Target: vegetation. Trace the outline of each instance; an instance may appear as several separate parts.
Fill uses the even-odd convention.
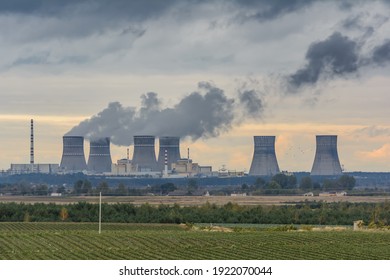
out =
[[[309,224],[332,225],[352,225],[354,220],[363,220],[366,225],[371,223],[389,225],[390,221],[390,202],[380,203],[360,203],[340,202],[336,203],[314,202],[298,203],[294,205],[272,206],[260,206],[240,205],[230,202],[222,206],[208,203],[200,206],[190,206],[182,207],[178,205],[162,205],[154,206],[147,204],[136,206],[128,203],[102,204],[103,222],[137,223],[224,223],[247,224]],[[20,222],[24,221],[39,222],[56,222],[60,221],[69,222],[98,222],[98,204],[84,202],[62,205],[52,203],[46,204],[42,203],[28,204],[11,202],[13,203],[0,203],[0,222]]]
[[[192,230],[180,225],[142,224],[103,224],[102,233],[98,235],[98,225],[94,223],[10,223],[0,223],[0,259],[6,260],[21,259],[61,259],[86,259],[90,260],[99,259],[173,259],[279,259],[283,260],[304,259],[390,259],[390,233],[381,231],[375,232],[355,232],[350,230],[338,231],[292,231],[279,227],[268,229],[254,229],[256,228],[233,230],[228,232],[200,230]]]
[[[176,181],[173,182],[167,181],[162,182],[157,180],[150,184],[145,184],[146,187],[131,187],[122,182],[115,184],[106,182],[104,178],[98,181],[91,182],[92,178],[85,177],[77,179],[73,184],[67,185],[48,185],[44,183],[28,183],[23,180],[17,183],[8,183],[0,184],[0,193],[10,195],[39,196],[47,196],[54,193],[95,196],[101,192],[105,196],[148,195],[146,194],[165,195],[170,194],[176,190],[180,193],[188,195],[195,195],[208,191],[213,195],[230,195],[231,193],[244,192],[251,195],[285,195],[302,194],[310,190],[325,191],[349,191],[354,188],[356,181],[354,177],[345,174],[338,178],[334,179],[326,179],[320,182],[318,178],[307,176],[297,178],[294,174],[280,173],[270,177],[264,177],[252,178],[252,183],[249,182],[236,185],[226,185],[204,189],[199,183],[200,178],[189,178],[182,182]]]

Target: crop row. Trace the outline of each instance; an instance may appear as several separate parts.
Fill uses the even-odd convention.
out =
[[[182,227],[175,225],[105,224],[102,233],[98,234],[96,224],[46,223],[0,223],[0,259],[390,259],[390,232],[318,231],[301,232],[255,231],[229,232],[187,231]]]

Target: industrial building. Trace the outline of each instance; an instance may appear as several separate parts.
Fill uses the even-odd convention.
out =
[[[111,170],[111,175],[121,176],[125,176],[132,175],[136,174],[137,172],[136,168],[134,167],[131,161],[127,158],[128,159],[121,159],[116,162],[118,163],[112,163]]]
[[[280,172],[276,156],[275,149],[275,136],[254,136],[254,152],[252,161],[249,173],[249,175],[264,176],[271,176],[276,174]]]
[[[63,136],[63,152],[61,161],[60,166],[60,170],[63,172],[79,172],[87,170],[87,165],[85,160],[84,149],[84,137],[80,136]]]
[[[342,170],[339,159],[338,155],[337,146],[337,135],[316,135],[316,151],[311,173],[312,176],[333,176],[342,175]]]
[[[53,174],[58,172],[59,170],[59,166],[58,164],[50,163],[35,163],[34,154],[35,153],[34,148],[34,122],[32,118],[30,121],[30,163],[24,163],[20,164],[16,163],[11,163],[10,170],[9,168],[8,173],[12,175],[19,174],[41,173],[46,174]]]
[[[137,171],[142,172],[154,172],[158,171],[156,158],[155,151],[155,136],[134,136],[134,150],[133,154],[132,163],[136,168]]]
[[[59,169],[59,165],[57,164],[39,164],[35,163],[31,164],[11,164],[9,172],[10,175],[19,174],[39,173],[48,174],[53,174],[58,173]]]
[[[160,171],[164,171],[165,169],[165,165],[167,165],[168,172],[172,170],[172,164],[177,162],[181,158],[180,153],[180,138],[178,137],[160,137],[159,140],[159,152],[157,164],[158,164],[158,170]]]
[[[159,138],[159,151],[157,161],[155,150],[155,136],[148,135],[134,136],[134,148],[132,160],[129,159],[129,148],[127,152],[127,158],[118,160],[117,163],[112,163],[110,148],[110,137],[103,137],[90,140],[88,164],[86,162],[84,152],[84,136],[67,135],[63,136],[63,152],[60,164],[48,163],[34,163],[34,124],[31,118],[30,149],[30,163],[12,163],[8,173],[13,174],[46,173],[64,173],[85,172],[89,174],[98,174],[128,176],[150,175],[167,177],[174,176],[181,177],[204,176],[233,177],[245,176],[244,172],[230,171],[224,168],[214,173],[211,166],[201,166],[190,159],[189,148],[187,158],[180,158],[180,137],[172,136],[164,136]],[[316,135],[316,152],[311,172],[312,176],[338,176],[343,174],[337,151],[337,135]],[[280,172],[275,150],[275,136],[253,136],[254,142],[254,150],[249,175],[254,176],[272,176]]]
[[[90,141],[90,150],[87,167],[88,167],[88,171],[95,173],[111,172],[111,168],[112,164],[110,149],[110,139],[107,137],[103,138],[95,139]]]

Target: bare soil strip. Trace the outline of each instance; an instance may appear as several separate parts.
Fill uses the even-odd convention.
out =
[[[101,199],[105,203],[131,203],[135,205],[141,205],[147,203],[151,205],[158,205],[163,204],[170,205],[177,204],[181,206],[192,206],[203,205],[207,203],[219,205],[223,205],[229,202],[241,205],[278,205],[295,204],[299,202],[309,201],[340,202],[346,201],[349,202],[366,202],[377,203],[390,201],[390,197],[386,196],[347,196],[337,197],[335,196],[327,197],[282,196],[248,196],[244,197],[220,196],[108,196]],[[75,196],[53,197],[31,196],[0,196],[0,202],[35,203],[46,203],[65,204],[81,202],[83,201],[93,203],[99,203],[99,197],[89,196]]]

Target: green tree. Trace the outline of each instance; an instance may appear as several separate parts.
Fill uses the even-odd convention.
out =
[[[187,181],[187,185],[188,193],[191,194],[198,189],[198,183],[196,179],[192,178]]]
[[[64,186],[60,186],[59,188],[58,186],[57,192],[63,194],[65,193],[65,187]]]
[[[86,179],[84,180],[83,181],[81,192],[84,194],[87,194],[92,192],[92,185],[90,181]]]
[[[322,185],[322,187],[324,190],[331,191],[329,190],[334,190],[338,189],[338,186],[337,181],[329,179],[325,179]]]
[[[83,181],[81,180],[79,180],[75,182],[73,188],[73,193],[76,194],[80,194],[82,193]]]
[[[116,189],[115,192],[117,195],[124,196],[128,195],[128,191],[126,187],[123,183],[120,183]]]
[[[302,179],[301,179],[299,187],[304,190],[309,190],[313,189],[313,184],[312,180],[310,176],[305,176],[307,177],[302,177]]]
[[[101,192],[103,194],[101,195],[106,195],[110,194],[110,189],[108,184],[106,183],[108,182],[103,181],[102,182],[101,181],[97,187],[97,192]]]
[[[281,185],[277,182],[273,180],[269,182],[266,186],[267,189],[272,189],[274,190],[281,189]]]
[[[35,187],[35,189],[34,194],[37,195],[48,195],[48,186],[44,184],[41,184]]]
[[[281,188],[287,188],[288,184],[288,176],[282,173],[279,173],[277,174],[272,177],[272,181],[273,181],[279,184]]]
[[[161,194],[164,195],[168,194],[168,193],[173,191],[177,189],[177,187],[172,183],[165,183],[160,186]]]
[[[338,180],[338,184],[339,184],[341,189],[352,190],[355,186],[356,182],[355,177],[344,174]]]
[[[264,188],[265,184],[266,186],[266,182],[263,178],[259,177],[258,177],[255,182],[255,184],[254,184],[256,189],[259,189]]]
[[[278,173],[272,177],[272,180],[278,183],[281,187],[281,188],[286,189],[295,188],[297,184],[297,180],[295,175],[287,175],[283,173]]]

